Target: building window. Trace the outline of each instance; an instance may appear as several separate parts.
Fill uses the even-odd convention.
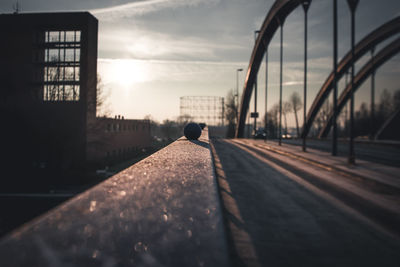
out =
[[[43,101],[79,101],[80,97],[80,65],[81,43],[81,31],[45,31],[43,75]]]

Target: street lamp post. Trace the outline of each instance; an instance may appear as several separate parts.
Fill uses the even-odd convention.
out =
[[[280,26],[280,84],[279,103],[279,140],[278,138],[280,147],[282,143],[282,85],[283,79],[282,75],[283,69],[283,27],[284,21],[280,19],[278,19],[278,22]]]
[[[351,62],[352,66],[351,71],[351,91],[350,96],[351,94],[350,111],[350,132],[349,149],[349,153],[348,160],[349,164],[355,164],[354,141],[354,55],[355,33],[355,13],[359,0],[347,0],[351,13],[351,50],[352,58]]]
[[[238,68],[236,71],[236,95],[235,93],[236,102],[237,116],[240,116],[239,115],[239,88],[238,73],[244,70],[242,68]],[[236,122],[236,127],[238,127],[239,118],[237,117]]]
[[[370,119],[370,128],[371,134],[370,132],[370,137],[371,141],[374,137],[375,131],[375,70],[374,70],[371,75],[371,105],[370,110],[371,108]],[[374,52],[375,48],[372,48],[371,50],[371,54],[372,66],[373,64],[374,56]]]
[[[334,41],[333,48],[333,116],[332,121],[333,119],[332,138],[332,155],[335,156],[337,155],[337,39],[337,0],[333,0],[333,43]]]
[[[266,143],[268,136],[268,111],[267,107],[268,101],[268,65],[268,49],[266,46],[266,51],[265,55],[266,61],[266,67],[265,90],[265,135],[266,133],[265,141]]]
[[[255,133],[257,128],[257,87],[258,71],[256,74],[254,85],[254,122],[253,133]],[[255,31],[254,32],[254,40],[256,43],[258,33],[261,31],[257,30]]]
[[[239,108],[239,88],[238,73],[244,70],[241,68],[240,68],[236,70],[236,96],[235,94],[237,101],[237,108]]]
[[[305,153],[306,149],[306,137],[305,133],[306,119],[306,110],[307,104],[306,106],[307,98],[307,36],[308,38],[307,31],[307,21],[308,15],[307,17],[309,7],[311,3],[311,0],[307,1],[304,1],[302,4],[305,16],[304,17],[304,97],[303,118],[303,141],[302,148]]]
[[[348,131],[349,126],[348,128],[349,115],[348,113],[349,107],[348,103],[346,103],[345,108],[345,113],[344,128],[346,133],[348,134],[349,130]],[[345,88],[347,88],[349,82],[348,81],[348,77],[350,73],[350,72],[348,69],[345,73]]]

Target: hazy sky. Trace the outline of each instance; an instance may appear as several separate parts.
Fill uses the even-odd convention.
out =
[[[253,31],[259,29],[274,0],[148,0],[138,1],[114,0],[20,0],[21,12],[74,11],[90,11],[99,21],[99,34],[98,69],[109,97],[109,105],[113,114],[121,114],[128,118],[142,118],[148,113],[158,120],[171,119],[179,115],[179,97],[189,95],[206,95],[225,96],[230,89],[236,88],[236,68],[245,68],[244,72],[240,73],[239,86],[241,92],[243,87],[244,79],[254,42]],[[309,13],[309,106],[332,67],[332,0],[313,0]],[[284,99],[296,90],[302,95],[303,67],[303,10],[299,7],[286,20],[284,30]],[[389,20],[400,15],[400,0],[361,0],[357,12],[356,29],[356,42],[372,30]],[[276,34],[269,47],[269,99],[268,104],[270,108],[278,99],[279,65],[279,34]],[[396,56],[381,67],[376,77],[377,96],[382,88],[399,89],[400,57]],[[345,0],[338,0],[339,10],[339,59],[350,49],[350,14]],[[264,62],[259,73],[259,110],[264,111],[265,67]],[[357,94],[357,105],[362,101],[369,101],[369,79]],[[0,13],[11,13],[14,0],[0,0]],[[369,56],[360,61],[365,62]]]

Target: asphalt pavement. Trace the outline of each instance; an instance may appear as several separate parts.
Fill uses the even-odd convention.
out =
[[[328,180],[335,180],[339,175],[302,162],[297,162],[297,168],[286,168],[285,164],[294,159],[286,159],[284,155],[275,155],[271,152],[258,153],[255,149],[231,140],[212,139],[215,165],[224,212],[225,224],[227,228],[230,251],[233,266],[400,266],[400,243],[399,238],[367,216],[335,195],[307,179],[307,173],[311,173],[313,177],[321,176]],[[355,181],[338,181],[345,186],[356,187]]]
[[[365,160],[382,164],[395,167],[400,167],[400,142],[396,141],[388,142],[380,141],[356,140],[354,147],[356,159]],[[308,148],[316,149],[327,152],[331,152],[332,148],[332,140],[326,139],[309,139],[305,141]],[[346,140],[338,140],[337,147],[337,152],[338,156],[348,156],[349,150],[349,144]],[[298,146],[302,146],[302,139],[282,139],[283,144],[289,144]],[[277,140],[273,140],[269,142],[277,142]]]

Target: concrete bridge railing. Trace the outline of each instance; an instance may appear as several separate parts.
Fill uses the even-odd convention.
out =
[[[183,137],[170,145],[85,192],[79,195],[6,236],[0,242],[0,266],[176,266],[228,266],[227,248],[212,156],[210,150],[207,128],[198,141],[190,141]]]

